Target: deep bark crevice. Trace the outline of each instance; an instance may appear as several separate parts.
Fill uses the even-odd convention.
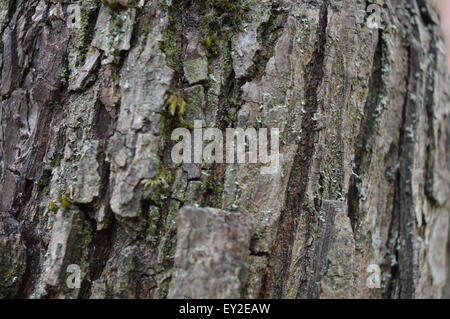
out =
[[[307,71],[305,75],[305,97],[306,105],[305,109],[306,113],[302,125],[302,130],[303,134],[300,141],[290,173],[288,185],[288,191],[285,201],[285,208],[282,210],[277,231],[277,236],[263,283],[260,297],[282,298],[284,294],[284,286],[287,280],[287,276],[288,268],[292,260],[292,246],[297,229],[298,221],[301,215],[307,215],[306,219],[311,220],[309,209],[304,204],[309,173],[312,157],[314,153],[317,134],[315,127],[316,123],[313,118],[319,106],[318,95],[318,90],[323,78],[323,65],[325,54],[328,14],[328,1],[325,1],[320,10],[320,18],[316,36],[315,51],[312,58],[307,67]],[[298,296],[300,297],[301,293],[299,289]],[[308,225],[313,221],[307,221]]]
[[[364,110],[364,114],[361,123],[360,131],[355,148],[355,157],[354,161],[355,165],[350,183],[348,195],[348,215],[351,221],[354,234],[357,234],[360,222],[363,218],[362,213],[359,208],[361,200],[365,200],[365,196],[363,188],[363,181],[365,173],[370,166],[373,149],[373,138],[377,131],[377,121],[384,110],[381,104],[381,98],[385,91],[385,87],[383,79],[383,73],[382,69],[385,64],[385,52],[386,48],[383,38],[383,33],[379,29],[378,36],[378,41],[374,55],[373,60],[372,72],[369,85],[368,94]]]

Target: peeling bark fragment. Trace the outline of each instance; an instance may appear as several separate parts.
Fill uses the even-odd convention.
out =
[[[355,244],[350,219],[347,215],[346,203],[333,201],[323,201],[323,208],[327,217],[326,223],[331,221],[333,230],[331,236],[322,238],[316,242],[325,241],[324,245],[328,246],[326,256],[322,256],[318,255],[316,259],[319,263],[323,262],[323,276],[320,282],[320,298],[348,298],[357,297],[356,285],[354,276],[355,268]],[[329,220],[328,216],[332,215]]]
[[[99,58],[100,57],[100,53],[98,50],[94,49],[88,56],[84,65],[78,72],[78,76],[75,81],[70,87],[71,90],[77,90],[81,88],[85,82],[90,73],[91,73],[96,66]]]
[[[115,214],[125,217],[137,217],[143,190],[138,189],[140,182],[145,179],[150,179],[156,176],[159,163],[157,154],[159,150],[159,137],[153,133],[145,133],[154,128],[160,126],[160,118],[156,114],[162,112],[166,102],[166,92],[169,88],[173,73],[171,69],[167,67],[164,56],[159,47],[159,43],[162,39],[161,34],[167,24],[167,19],[163,11],[157,11],[159,18],[152,21],[151,31],[140,39],[142,47],[136,47],[130,52],[123,68],[121,83],[122,92],[121,107],[117,122],[117,132],[113,137],[110,146],[110,152],[112,159],[112,178],[115,182],[114,188],[111,199],[111,207]]]
[[[186,61],[183,63],[184,67],[184,71],[186,78],[191,85],[202,81],[206,80],[208,76],[208,63],[206,58],[203,57],[192,60]]]
[[[253,218],[244,214],[228,212],[210,208],[201,208],[183,207],[180,211],[177,220],[177,246],[172,284],[168,298],[238,298],[242,296],[242,290],[245,284],[250,239],[254,228]]]
[[[131,46],[131,38],[135,21],[136,9],[132,9],[124,11],[117,12],[105,6],[102,6],[97,21],[94,38],[92,41],[92,46],[100,50],[105,54],[105,58],[102,60],[102,64],[108,64],[114,62],[117,57],[121,54],[121,52],[130,50]]]
[[[106,110],[109,114],[111,118],[115,118],[117,113],[116,109],[116,105],[119,101],[113,77],[113,68],[109,65],[105,67],[103,75],[104,76],[102,86],[100,91],[99,100],[104,106]]]
[[[10,2],[9,0],[5,0],[0,3],[0,30],[3,30],[3,26],[6,21],[9,9]]]
[[[205,118],[204,112],[205,104],[205,93],[204,89],[202,85],[195,85],[186,89],[185,88],[186,100],[187,105],[186,108],[185,120],[193,125],[195,120],[204,120]]]
[[[76,175],[76,181],[73,200],[78,203],[89,203],[100,194],[101,178],[98,173],[99,165],[97,158],[99,151],[99,145],[98,141],[92,141],[86,143],[81,151],[80,158]]]
[[[53,225],[52,234],[44,265],[44,270],[41,285],[36,292],[36,297],[51,296],[57,298],[78,298],[79,289],[70,289],[74,287],[68,287],[66,282],[68,277],[67,266],[74,264],[79,266],[81,270],[80,279],[84,280],[89,278],[88,267],[89,246],[92,239],[91,234],[92,230],[89,224],[86,220],[82,212],[74,208],[69,210],[61,209],[57,212],[55,221]]]
[[[250,23],[246,23],[244,31],[239,33],[237,36],[233,38],[233,49],[232,53],[233,61],[233,67],[237,78],[245,76],[248,70],[252,67],[255,62],[254,59],[255,55],[262,45],[266,45],[260,43],[261,39],[258,38],[259,35],[258,30],[263,23],[267,23],[271,15],[270,1],[265,0],[256,2],[251,8],[249,13],[253,18]]]

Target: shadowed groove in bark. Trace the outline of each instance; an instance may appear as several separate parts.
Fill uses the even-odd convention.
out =
[[[1,29],[0,30],[0,34],[3,34],[4,30],[9,24],[12,19],[15,12],[17,8],[17,0],[10,0],[8,3],[8,10],[6,20],[3,25],[0,25]],[[0,72],[1,70],[1,65],[0,67]]]
[[[107,204],[110,197],[109,189],[110,175],[110,164],[103,158],[98,161],[103,164],[99,169],[101,172],[102,180],[105,181],[101,188],[101,190],[99,198],[95,198],[92,203],[79,205],[80,209],[83,213],[86,219],[90,224],[92,229],[91,236],[92,239],[89,245],[89,273],[81,284],[79,298],[86,299],[90,297],[92,285],[93,282],[100,278],[103,271],[110,256],[114,232],[116,228],[116,220],[108,216],[108,225],[105,229],[99,230],[97,228],[97,222],[95,219],[95,212],[101,208],[102,201],[106,201],[107,210],[107,214],[111,216],[112,212]]]
[[[260,49],[257,50],[253,59],[253,66],[247,71],[247,75],[239,79],[240,86],[244,85],[246,82],[250,82],[260,78],[264,75],[268,62],[273,55],[273,51],[274,47],[281,35],[288,17],[288,12],[277,3],[272,3],[270,10],[270,16],[267,22],[263,22],[258,29],[258,41],[261,45]]]
[[[426,147],[426,150],[425,193],[431,203],[436,204],[436,200],[433,194],[433,174],[435,167],[433,157],[436,156],[436,142],[434,120],[435,115],[434,110],[434,101],[435,79],[435,74],[437,71],[437,64],[436,60],[438,51],[434,34],[431,40],[429,54],[431,63],[428,66],[426,77],[424,103],[426,111],[428,128],[427,133],[429,141]]]
[[[260,297],[282,298],[284,293],[284,289],[287,279],[288,266],[292,258],[292,246],[297,229],[298,219],[302,213],[311,161],[314,153],[316,138],[315,122],[313,118],[319,106],[318,96],[318,89],[321,84],[323,76],[323,68],[326,40],[326,35],[328,16],[328,1],[324,1],[320,9],[320,17],[319,24],[316,35],[315,51],[311,60],[308,64],[305,76],[305,90],[306,94],[305,99],[306,106],[305,107],[306,114],[302,124],[302,130],[303,134],[299,143],[298,147],[290,173],[288,185],[288,190],[285,201],[285,208],[282,210],[277,231],[277,237],[274,244],[272,254],[269,259],[269,265],[264,278]]]
[[[400,132],[399,161],[400,166],[397,175],[393,212],[394,217],[391,225],[390,236],[392,236],[394,245],[392,253],[396,256],[397,264],[392,265],[392,275],[387,294],[392,298],[400,298],[405,299],[414,298],[415,292],[415,285],[414,274],[415,270],[413,237],[415,232],[415,218],[412,188],[412,172],[414,161],[414,153],[416,140],[417,126],[420,114],[416,105],[418,96],[420,96],[423,88],[424,75],[421,70],[421,59],[429,53],[424,51],[420,39],[420,31],[414,26],[415,35],[408,49],[408,59],[409,65],[407,78],[408,84],[408,94],[405,99],[405,103],[402,116],[402,124]],[[437,61],[430,61],[431,65]]]
[[[425,25],[433,26],[437,26],[436,25],[431,17],[429,12],[427,8],[427,4],[428,0],[416,0],[418,7],[420,16]]]
[[[394,201],[393,222],[393,227],[390,231],[391,234],[398,234],[395,240],[394,254],[398,263],[393,265],[392,278],[392,285],[389,290],[392,298],[413,298],[414,294],[413,267],[413,251],[411,233],[414,222],[413,212],[411,210],[411,196],[412,192],[411,187],[411,165],[413,161],[411,151],[413,146],[406,136],[405,131],[409,124],[414,126],[411,114],[417,113],[412,109],[413,104],[408,97],[403,112],[403,123],[401,133],[401,141],[399,150],[400,168],[397,175],[396,190]],[[417,51],[411,47],[410,50],[410,60],[412,63],[417,62]],[[417,70],[415,68],[411,68],[410,73]],[[414,67],[418,67],[417,63]]]
[[[373,60],[372,72],[369,86],[368,95],[364,109],[364,114],[361,123],[359,135],[357,139],[357,145],[355,145],[355,165],[350,182],[348,197],[348,215],[351,221],[353,232],[355,236],[357,235],[360,221],[363,219],[362,212],[360,210],[360,200],[364,200],[363,179],[365,173],[370,166],[373,148],[373,138],[377,130],[377,119],[381,116],[383,111],[381,103],[382,96],[386,89],[383,80],[383,73],[382,69],[385,58],[385,52],[386,48],[383,38],[383,34],[380,29],[378,32],[378,41]]]
[[[93,39],[95,32],[96,23],[100,12],[100,3],[95,1],[87,0],[89,1],[84,0],[80,6],[80,13],[83,17],[80,19],[86,19],[82,23],[84,22],[83,29],[79,30],[77,34],[74,35],[74,43],[77,47],[75,48],[79,51],[81,59],[77,59],[78,66],[82,66],[85,62],[87,53],[89,46]],[[89,5],[94,5],[94,8],[90,8]]]
[[[39,252],[38,246],[42,244],[37,239],[30,231],[23,231],[25,239],[27,256],[26,257],[26,268],[22,278],[22,282],[16,295],[15,298],[24,299],[28,297],[31,293],[38,278],[39,264],[41,256]]]

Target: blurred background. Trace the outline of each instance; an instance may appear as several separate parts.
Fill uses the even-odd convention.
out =
[[[434,3],[438,9],[441,19],[441,25],[443,33],[445,38],[447,49],[447,59],[450,70],[450,0],[433,0]]]

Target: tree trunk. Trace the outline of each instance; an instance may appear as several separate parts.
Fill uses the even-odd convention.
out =
[[[372,1],[336,0],[235,0],[119,0],[2,0],[0,7],[1,124],[0,131],[0,298],[259,298],[450,298],[450,173],[449,79],[436,11],[424,0],[378,1],[384,28],[368,28],[371,17],[366,8]],[[177,127],[192,128],[193,120],[203,120],[206,127],[280,128],[281,169],[274,175],[262,175],[258,164],[172,164],[171,159],[171,131]]]

